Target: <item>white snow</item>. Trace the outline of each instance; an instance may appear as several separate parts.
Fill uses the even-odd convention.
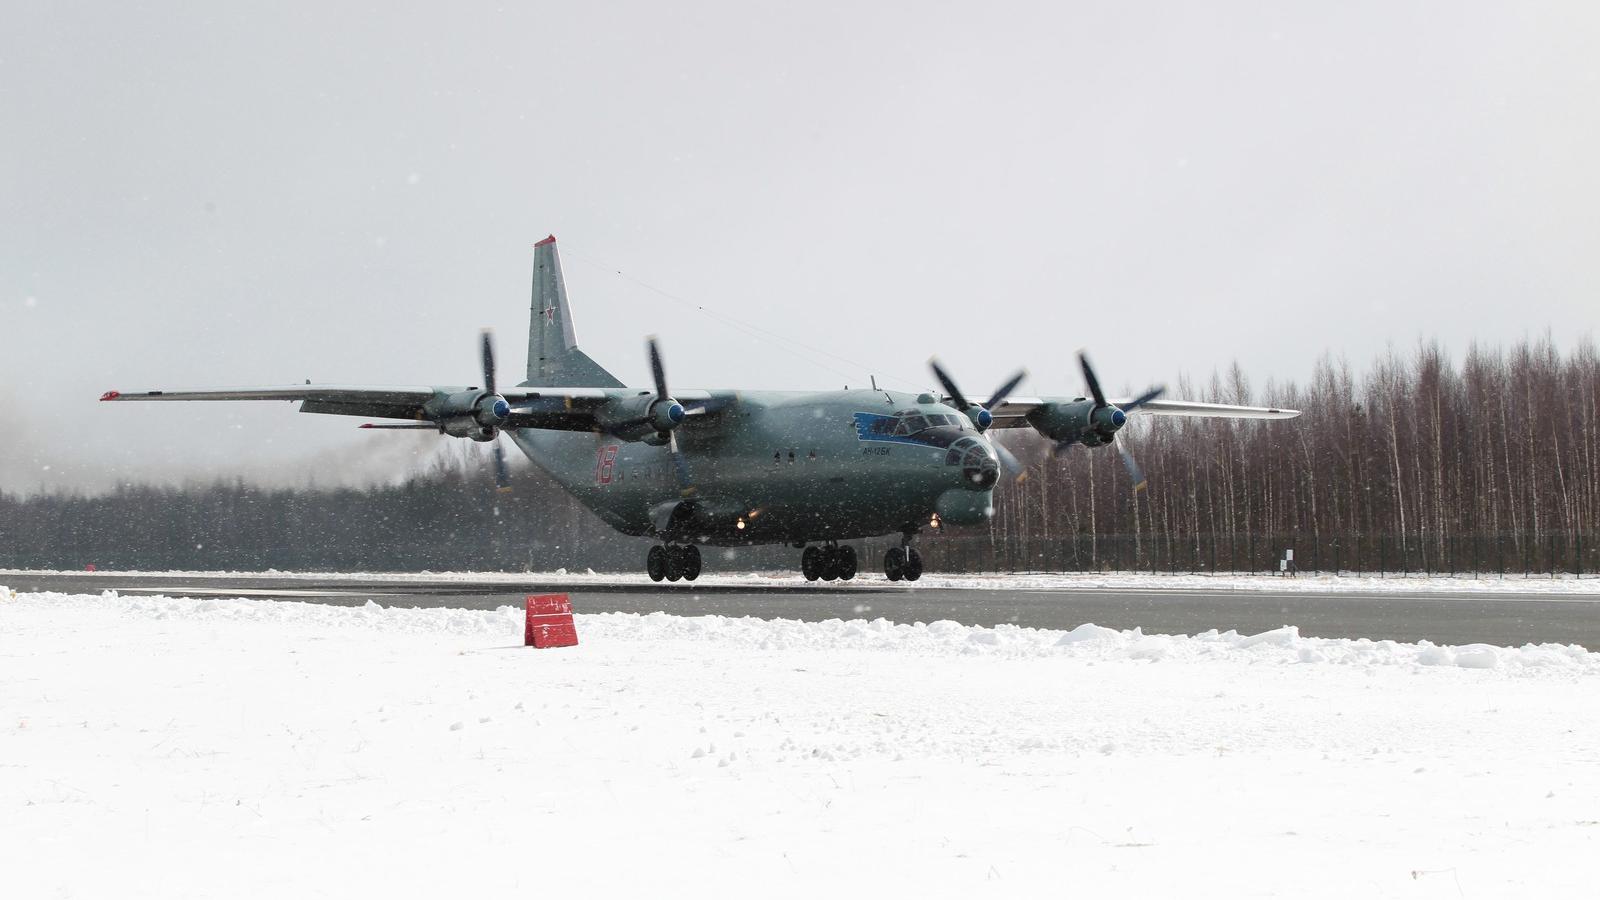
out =
[[[887,582],[880,573],[866,571],[854,581],[830,583],[861,589],[912,590],[935,588],[963,588],[1020,591],[1091,589],[1370,593],[1374,594],[1447,592],[1513,595],[1575,595],[1600,596],[1600,577],[1567,575],[1426,575],[1310,574],[1287,577],[1265,574],[1174,574],[1141,572],[954,574],[926,573],[917,583]],[[320,583],[371,580],[448,584],[463,581],[516,584],[534,581],[559,585],[651,585],[645,573],[574,573],[562,568],[552,572],[426,572],[396,573],[374,572],[303,573],[268,570],[264,572],[178,571],[75,571],[0,569],[0,578],[33,574],[70,575],[115,581],[119,577],[167,577],[216,579],[267,578],[285,581],[306,580]],[[718,587],[831,586],[827,583],[808,583],[796,572],[750,572],[722,573],[708,570],[693,584]]]
[[[290,602],[0,593],[0,863],[9,897],[468,896],[1029,896],[1428,897],[1593,896],[1600,834],[1600,655],[1573,646],[1469,647],[1303,638],[1290,626],[1258,635],[1157,636],[1085,625],[1069,632],[875,621],[819,622],[616,614],[579,616],[580,647],[546,651],[521,649],[521,611],[349,608]]]

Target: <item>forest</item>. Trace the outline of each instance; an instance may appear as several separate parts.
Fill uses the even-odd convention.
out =
[[[1361,374],[1331,357],[1319,361],[1309,382],[1251,385],[1237,366],[1204,382],[1172,384],[1169,397],[1300,408],[1302,417],[1284,422],[1137,416],[1119,437],[1148,475],[1148,487],[1136,492],[1114,451],[1071,446],[1060,453],[1027,429],[997,433],[1027,465],[1025,475],[996,489],[996,514],[988,526],[925,531],[919,542],[931,571],[1046,571],[1277,572],[1291,550],[1297,571],[1594,574],[1600,565],[1600,357],[1587,339],[1564,355],[1549,337],[1500,348],[1474,346],[1457,362],[1433,342],[1387,353]],[[390,484],[366,488],[266,489],[238,480],[176,487],[128,484],[107,493],[0,494],[0,566],[161,570],[551,571],[556,569],[637,570],[650,541],[615,534],[530,465],[518,466],[514,492],[496,493],[486,456],[475,447]],[[769,547],[709,552],[707,571],[793,568],[795,550]],[[865,559],[876,559],[887,540],[856,542]]]

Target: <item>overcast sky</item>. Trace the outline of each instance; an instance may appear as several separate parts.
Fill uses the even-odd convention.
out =
[[[929,384],[925,360],[937,352],[976,394],[1026,364],[1029,393],[1077,393],[1072,352],[1088,347],[1108,383],[1135,388],[1239,361],[1255,382],[1303,377],[1328,349],[1361,365],[1386,346],[1437,335],[1457,356],[1473,339],[1498,343],[1551,329],[1564,347],[1594,329],[1600,299],[1600,7],[1593,3],[809,3],[447,4],[401,12],[387,4],[6,3],[0,62],[0,489],[104,484],[119,477],[224,472],[338,472],[354,458],[381,468],[403,465],[419,438],[359,433],[351,418],[299,415],[287,404],[97,405],[102,390],[300,382],[476,384],[476,329],[496,328],[507,380],[521,380],[533,241],[557,233],[581,344],[630,384],[648,380],[642,337],[660,335],[674,386],[796,389]],[[728,316],[828,353],[753,338]]]

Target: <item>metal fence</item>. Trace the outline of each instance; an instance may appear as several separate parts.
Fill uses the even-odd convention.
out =
[[[1320,539],[1302,534],[1206,533],[1179,538],[1145,535],[1076,535],[1061,537],[1014,537],[954,531],[921,535],[916,542],[928,571],[966,573],[1019,572],[1061,573],[1070,572],[1244,573],[1313,572],[1388,575],[1566,575],[1582,577],[1600,574],[1600,534],[1574,531],[1461,535],[1434,539],[1375,534]],[[891,541],[875,540],[861,545],[862,569],[874,571]]]

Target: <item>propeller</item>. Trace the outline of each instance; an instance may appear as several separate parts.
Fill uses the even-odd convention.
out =
[[[673,399],[669,393],[664,365],[657,339],[653,336],[646,339],[651,369],[657,400],[651,407],[650,417],[658,426],[658,434],[664,433],[674,464],[676,476],[681,490],[685,495],[694,491],[686,459],[680,451],[676,434],[676,427],[683,422],[687,414],[683,406]]]
[[[992,425],[993,416],[990,410],[1000,405],[1011,392],[1020,384],[1027,374],[1025,369],[1019,371],[997,389],[985,403],[980,405],[969,402],[950,375],[935,359],[930,359],[930,367],[955,406],[966,413],[979,433],[983,433]]]
[[[1001,466],[1009,477],[1016,481],[1022,481],[1026,476],[1026,471],[1024,467],[1014,454],[997,439],[993,439],[989,441],[998,456]]]
[[[1166,389],[1162,386],[1154,386],[1141,395],[1119,407],[1110,403],[1106,398],[1098,378],[1086,354],[1080,350],[1078,357],[1084,379],[1094,403],[1088,415],[1090,427],[1100,436],[1102,443],[1110,443],[1119,429],[1126,423],[1128,413],[1160,397]],[[1133,483],[1135,493],[1147,486],[1147,480],[1131,453],[1125,446],[1117,444],[1119,455]],[[1058,456],[1074,442],[1061,442],[1055,447]]]
[[[510,408],[506,401],[498,395],[496,388],[495,359],[491,329],[486,328],[481,331],[481,361],[484,387],[487,399],[492,399],[488,405],[480,409],[479,420],[487,426],[497,428],[493,442],[493,462],[497,491],[506,492],[510,491],[509,474],[502,445],[499,439],[498,426],[509,418]]]

